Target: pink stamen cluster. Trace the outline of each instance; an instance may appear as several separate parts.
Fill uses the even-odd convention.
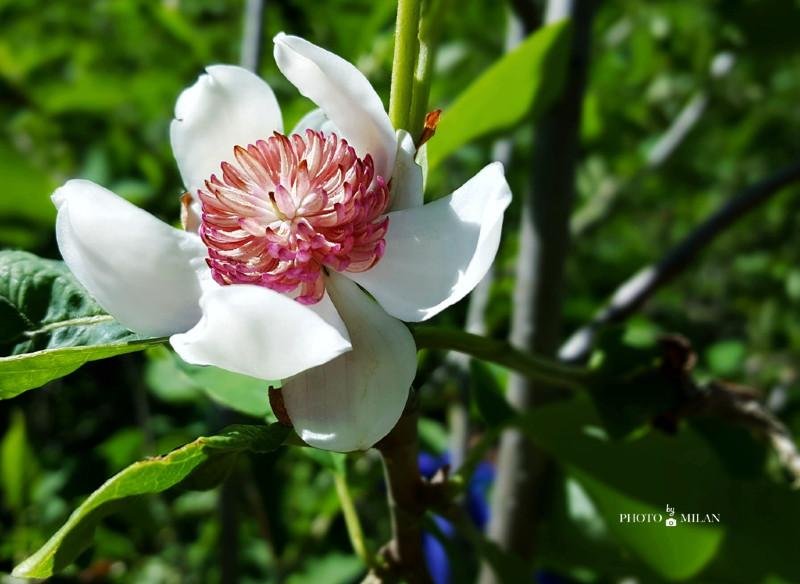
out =
[[[385,179],[375,175],[371,155],[359,158],[350,144],[334,135],[306,129],[305,134],[282,135],[278,133],[246,147],[236,146],[234,150],[235,163],[221,163],[221,178],[213,174],[198,193],[202,208],[201,236],[209,251],[208,261],[214,280],[221,284],[243,283],[261,285],[280,292],[294,294],[299,302],[312,305],[322,299],[325,289],[323,275],[325,266],[337,271],[362,272],[372,267],[384,254],[388,219],[385,215],[390,198]]]

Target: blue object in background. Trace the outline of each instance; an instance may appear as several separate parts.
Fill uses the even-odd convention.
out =
[[[494,479],[494,466],[487,461],[479,463],[475,470],[466,491],[465,498],[465,506],[469,516],[477,527],[483,531],[488,522],[489,516],[488,491]],[[423,536],[423,547],[428,569],[435,584],[452,584],[452,573],[447,552],[441,541],[433,534],[425,532]],[[423,476],[429,479],[433,477],[439,469],[449,464],[449,454],[438,456],[422,452],[418,457],[420,471]],[[455,543],[456,535],[453,525],[445,518],[435,515],[433,519],[442,535]]]

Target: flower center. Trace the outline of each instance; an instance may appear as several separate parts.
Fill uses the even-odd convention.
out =
[[[361,272],[370,269],[383,255],[388,222],[385,214],[389,201],[389,192],[384,178],[375,175],[371,155],[361,159],[347,142],[333,134],[324,135],[319,131],[306,130],[305,134],[284,135],[277,133],[246,147],[236,146],[234,152],[235,162],[221,164],[222,178],[212,175],[198,192],[202,208],[201,236],[209,251],[208,263],[215,281],[223,285],[238,283],[261,285],[280,292],[297,294],[296,301],[307,304],[317,303],[325,294],[324,267],[338,271]]]

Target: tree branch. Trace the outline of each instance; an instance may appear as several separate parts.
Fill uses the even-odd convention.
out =
[[[418,418],[415,405],[411,404],[406,410],[394,429],[375,446],[383,458],[393,537],[384,550],[384,557],[389,563],[390,569],[400,574],[411,584],[433,584],[427,571],[422,546],[422,522],[425,510],[425,504],[422,496],[423,482],[419,471],[417,422]]]
[[[748,213],[767,201],[785,187],[800,180],[800,162],[788,166],[739,192],[667,253],[659,262],[641,270],[619,287],[612,296],[608,304],[586,325],[574,333],[560,350],[559,355],[564,361],[577,362],[584,360],[590,352],[596,332],[605,324],[623,321],[638,309],[663,286],[685,270],[704,248],[710,244],[718,235]]]
[[[800,454],[794,439],[784,424],[758,400],[754,391],[749,391],[745,388],[737,388],[721,382],[713,381],[698,391],[694,398],[690,399],[678,412],[678,416],[704,416],[720,418],[732,424],[742,426],[750,430],[763,441],[771,445],[779,461],[790,477],[793,488],[800,489]]]

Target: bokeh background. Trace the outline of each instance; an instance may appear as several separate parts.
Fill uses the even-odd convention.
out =
[[[800,149],[800,4],[796,0],[660,1],[609,0],[602,3],[593,26],[589,79],[583,106],[577,188],[564,300],[565,334],[585,324],[622,281],[660,256],[736,191],[797,160]],[[230,0],[78,0],[72,1],[0,0],[0,245],[58,259],[49,193],[66,178],[79,177],[95,180],[168,221],[177,222],[181,182],[169,147],[168,130],[176,97],[209,64],[239,62],[244,3]],[[86,365],[74,374],[0,405],[0,572],[6,572],[46,541],[81,500],[114,473],[144,456],[165,452],[233,421],[269,417],[263,389],[237,377],[238,390],[252,397],[250,415],[226,409],[223,388],[233,381],[223,373],[184,367],[164,348],[159,349]],[[357,581],[364,569],[351,551],[330,472],[306,450],[284,449],[272,455],[240,458],[227,487],[206,491],[178,491],[144,499],[102,523],[93,546],[57,582],[214,582],[221,581],[331,583]],[[691,340],[698,354],[697,375],[753,386],[788,426],[800,434],[800,218],[797,187],[792,185],[734,225],[626,324],[626,335],[644,346],[666,332],[680,332]],[[266,1],[260,74],[275,88],[288,128],[312,107],[279,73],[271,57],[271,37],[281,30],[303,36],[358,64],[388,102],[395,4],[386,0]],[[537,579],[549,582],[658,582],[670,579],[628,548],[565,466],[542,505],[550,514]],[[452,155],[429,176],[427,198],[449,193],[496,155],[504,155],[515,196],[485,309],[478,317],[488,334],[502,339],[509,335],[521,199],[529,190],[534,125],[524,119],[510,131],[472,143]],[[432,92],[432,105],[444,108],[517,39],[520,27],[510,3],[479,0],[462,3],[447,14]],[[449,449],[447,410],[466,382],[439,354],[423,354],[417,381],[424,415],[421,432],[426,468],[439,464]],[[707,570],[692,575],[693,582],[792,582],[793,557],[765,555],[755,544],[750,555],[709,557]],[[350,460],[350,482],[368,539],[376,548],[389,534],[379,459],[369,453]],[[713,442],[731,472],[745,480],[778,474],[769,452],[733,436]],[[464,542],[454,540],[458,561],[443,569],[451,581],[466,582],[477,572],[478,554]],[[486,492],[492,487],[492,452],[472,496],[477,524],[486,521]],[[463,302],[438,318],[438,324],[464,326],[469,302]],[[770,527],[768,522],[738,526],[756,543]],[[656,548],[652,552],[680,564],[686,551]],[[798,514],[799,502],[787,496],[788,513]],[[432,550],[430,561],[448,564],[440,550]],[[796,538],[796,531],[770,534],[782,540]],[[473,413],[474,433],[481,434],[481,420]],[[506,372],[491,369],[501,385]],[[648,473],[645,467],[621,472]],[[559,439],[572,440],[569,428]]]

